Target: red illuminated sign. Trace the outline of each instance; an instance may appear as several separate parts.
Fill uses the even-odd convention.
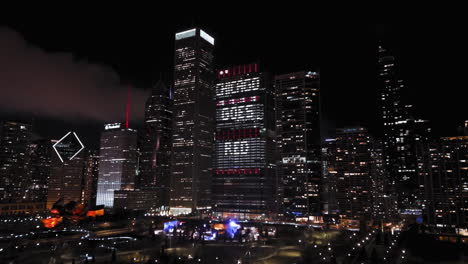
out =
[[[216,134],[216,139],[219,140],[237,139],[250,138],[255,138],[259,136],[259,129],[257,128],[247,128],[245,129],[241,129],[227,130],[217,131]]]
[[[257,73],[258,71],[258,65],[257,63],[253,63],[253,64],[242,65],[234,66],[234,67],[218,71],[218,77],[219,79],[233,76],[240,75],[241,75],[254,72]]]

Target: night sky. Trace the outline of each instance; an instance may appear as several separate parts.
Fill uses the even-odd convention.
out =
[[[320,70],[326,135],[330,135],[335,127],[354,125],[364,125],[377,137],[381,133],[377,102],[377,48],[379,40],[395,54],[402,78],[407,86],[409,99],[422,119],[430,120],[436,136],[456,136],[456,129],[468,117],[465,102],[466,85],[464,78],[466,69],[467,43],[462,33],[465,29],[461,26],[436,24],[402,25],[324,24],[294,17],[284,17],[280,19],[240,20],[234,17],[213,15],[208,17],[179,17],[171,19],[150,17],[126,19],[81,19],[61,17],[59,24],[56,19],[25,22],[14,20],[0,21],[0,119],[26,120],[33,118],[36,132],[46,137],[58,138],[72,128],[84,138],[84,143],[97,148],[102,124],[107,122],[124,121],[126,90],[131,87],[132,106],[131,123],[137,127],[141,126],[145,99],[154,83],[161,78],[168,84],[172,79],[174,33],[197,25],[213,36],[216,42],[215,58],[216,68],[259,61],[270,71],[276,74],[302,70]]]

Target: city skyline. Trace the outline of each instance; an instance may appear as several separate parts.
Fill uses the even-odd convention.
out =
[[[463,96],[456,96],[459,87],[439,86],[454,84],[459,80],[440,75],[449,69],[440,67],[442,51],[426,53],[435,44],[417,45],[411,41],[424,39],[421,35],[399,25],[329,25],[325,28],[293,23],[263,22],[247,18],[240,23],[214,23],[208,18],[193,20],[189,28],[184,21],[153,28],[159,37],[140,36],[143,26],[130,30],[136,23],[108,26],[105,36],[95,35],[92,43],[66,35],[76,29],[84,35],[97,33],[103,24],[88,32],[83,24],[51,39],[70,41],[70,51],[55,49],[39,49],[13,29],[0,26],[0,87],[6,87],[0,101],[0,263],[153,263],[178,264],[343,263],[445,263],[468,260],[468,121]],[[119,42],[130,33],[134,39]],[[105,43],[117,40],[112,48]]]
[[[260,60],[271,73],[284,74],[291,71],[305,69],[319,69],[322,75],[322,97],[325,107],[323,112],[325,134],[332,135],[337,127],[360,125],[367,127],[371,133],[377,136],[382,135],[382,130],[378,123],[378,116],[375,111],[378,97],[376,74],[378,68],[375,56],[378,50],[378,39],[384,39],[383,43],[397,59],[401,75],[408,88],[408,93],[421,117],[430,121],[436,136],[449,136],[456,133],[456,128],[463,123],[462,98],[449,96],[457,92],[455,83],[459,77],[450,74],[451,78],[443,78],[451,67],[442,57],[442,51],[447,52],[445,44],[436,41],[428,43],[429,29],[423,28],[417,36],[411,36],[411,26],[407,29],[396,25],[378,26],[371,25],[359,27],[355,25],[347,26],[332,25],[316,28],[318,44],[303,35],[300,27],[288,31],[282,28],[266,27],[260,23],[252,28],[220,27],[209,25],[207,31],[217,39],[215,67],[220,68],[231,64]],[[122,122],[125,116],[126,85],[132,85],[132,103],[131,124],[140,130],[143,118],[144,108],[140,103],[146,99],[155,83],[161,79],[169,86],[172,81],[172,54],[165,49],[173,45],[170,29],[188,29],[191,22],[182,22],[170,24],[165,27],[155,25],[156,36],[150,37],[140,31],[148,27],[138,23],[129,24],[130,28],[140,29],[134,32],[123,31],[121,35],[116,35],[112,29],[108,36],[95,36],[98,29],[91,28],[86,32],[73,27],[65,33],[67,38],[58,38],[52,34],[36,35],[35,26],[26,24],[19,25],[12,21],[4,24],[10,28],[2,27],[1,39],[11,40],[11,34],[4,34],[5,30],[16,32],[15,40],[25,38],[24,43],[43,49],[40,53],[45,58],[54,58],[57,52],[70,55],[70,65],[90,62],[116,74],[117,87],[121,87],[121,92],[114,95],[111,107],[100,109],[111,113],[106,120],[97,121],[93,118],[83,118],[59,117],[30,110],[28,106],[13,108],[7,104],[1,103],[2,119],[20,118],[25,121],[35,118],[38,125],[33,128],[37,133],[57,138],[65,132],[71,130],[77,131],[86,130],[83,138],[87,145],[97,150],[99,138],[95,136],[100,130],[103,123]],[[93,35],[103,43],[96,46],[90,46],[82,41],[76,40],[77,36],[87,37]],[[104,45],[113,41],[120,36],[123,41],[118,48],[105,49]],[[125,37],[126,33],[142,45],[141,51],[135,51],[133,42]],[[428,68],[431,62],[450,66],[438,69],[441,74],[436,74],[434,67]],[[283,35],[284,39],[274,42],[271,46],[266,43],[275,35]],[[48,108],[45,101],[33,103],[38,107]],[[109,81],[104,81],[104,88],[97,95],[106,93]],[[448,35],[435,27],[433,33],[442,36]],[[447,93],[440,95],[436,90],[443,86]],[[20,53],[19,58],[26,60],[30,54]],[[59,27],[47,27],[48,31],[55,32]],[[83,108],[90,104],[94,107],[101,104],[96,103],[86,103]],[[44,92],[44,100],[48,100],[50,93]],[[208,20],[201,19],[200,24],[209,24]],[[445,103],[449,98],[455,100],[453,104]],[[247,41],[242,41],[234,36],[242,36]],[[69,108],[81,108],[72,103]],[[348,111],[338,111],[338,105]],[[432,56],[425,56],[430,48]],[[425,94],[424,99],[417,96],[421,93]],[[265,33],[257,34],[258,30],[265,30]],[[147,52],[148,56],[141,56],[141,52]],[[299,56],[299,51],[304,51],[304,56]],[[17,95],[11,95],[13,103]],[[329,31],[334,30],[336,34],[330,35]],[[38,83],[40,88],[47,83]],[[338,91],[342,96],[334,96]],[[93,89],[100,91],[101,86]],[[426,45],[422,45],[422,41],[427,41]],[[227,52],[232,49],[239,52]],[[44,68],[51,68],[47,63]],[[442,104],[437,108],[431,106]],[[431,76],[430,80],[423,76]],[[6,89],[7,96],[11,93]],[[13,81],[13,87],[18,81]],[[90,83],[84,83],[84,88]],[[357,38],[351,39],[354,34]]]

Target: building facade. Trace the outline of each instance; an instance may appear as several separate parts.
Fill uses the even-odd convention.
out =
[[[97,194],[96,205],[104,205],[104,207],[109,209],[114,207],[114,191],[119,190],[133,190],[134,188],[137,166],[137,131],[123,126],[119,123],[105,125],[105,131],[101,133],[99,160],[99,174],[97,188]]]
[[[372,191],[371,191],[373,200],[372,201],[373,206],[372,211],[372,220],[381,224],[385,222],[395,222],[398,218],[398,207],[396,194],[391,191],[389,182],[390,180],[384,165],[383,146],[382,141],[371,137],[370,148],[370,152],[372,161],[371,165]]]
[[[418,176],[418,155],[417,151],[418,145],[428,140],[430,129],[427,121],[415,118],[412,105],[404,101],[406,89],[402,81],[398,76],[395,57],[390,54],[387,50],[380,46],[378,52],[378,56],[380,87],[380,102],[383,126],[384,130],[383,145],[385,167],[389,174],[389,183],[392,187],[393,191],[397,196],[399,209],[403,213],[420,209],[420,202],[422,198],[422,193],[421,189],[423,184],[421,177]]]
[[[321,214],[321,204],[320,195],[322,186],[321,181],[322,170],[321,163],[320,106],[320,80],[318,72],[306,71],[275,76],[276,108],[276,120],[277,146],[279,157],[278,170],[282,194],[282,209],[288,217],[301,217]]]
[[[34,202],[32,201],[28,202],[6,203],[0,203],[0,216],[15,215],[32,215],[38,213],[42,213],[46,211],[46,204],[44,199],[43,201],[39,202]]]
[[[48,182],[47,204],[47,208],[52,208],[53,204],[63,198],[63,203],[67,203],[71,201],[80,202],[82,201],[84,158],[83,146],[79,140],[75,133],[69,132],[61,140],[52,140],[52,147],[54,151],[51,160],[50,174]]]
[[[43,139],[39,139],[31,143],[30,148],[30,164],[29,169],[31,177],[30,197],[32,201],[46,201],[47,196],[48,182],[49,177],[51,168],[50,169],[52,155],[56,155],[53,152],[52,145],[50,140]]]
[[[214,73],[213,68],[213,60],[214,38],[201,29],[196,28],[181,32],[175,34],[175,44],[173,100],[173,117],[171,170],[170,207],[173,214],[189,213],[196,209],[207,208],[211,206],[211,184],[213,145],[214,117],[213,90]]]
[[[114,191],[114,208],[121,208],[127,210],[142,211],[146,211],[157,208],[163,206],[162,204],[163,198],[160,196],[167,196],[167,193],[163,193],[164,189],[156,187],[142,187],[142,188],[131,190],[118,190]]]
[[[371,139],[366,129],[362,127],[348,127],[341,129],[337,129],[335,144],[335,156],[334,167],[336,172],[335,176],[336,180],[336,197],[339,214],[342,219],[353,219],[357,220],[370,219],[372,211],[372,203],[373,199],[372,192],[373,184],[371,172],[372,168],[371,145]]]
[[[424,221],[433,232],[449,233],[468,234],[468,136],[456,136],[454,137],[443,137],[438,141],[427,144],[424,150],[424,198],[423,202],[424,216]]]
[[[145,113],[144,133],[141,141],[140,152],[139,173],[138,188],[149,187],[155,187],[164,189],[165,196],[158,196],[162,205],[169,206],[170,171],[172,130],[172,97],[170,89],[160,81],[159,81],[153,89],[151,95],[146,102]]]
[[[337,216],[339,213],[337,205],[336,196],[337,189],[336,188],[336,171],[335,166],[336,156],[336,148],[335,144],[336,140],[335,138],[325,138],[322,144],[322,189],[321,198],[323,205],[323,215],[329,215],[330,217]]]
[[[7,121],[5,122],[0,122],[0,201],[5,202],[18,202],[31,200],[29,194],[29,190],[32,184],[29,168],[30,156],[29,158],[31,138],[31,125],[26,123],[14,122]]]
[[[84,164],[83,179],[82,202],[85,206],[92,207],[96,206],[97,189],[97,185],[99,174],[99,155],[94,151],[87,151],[84,156]]]
[[[216,129],[213,183],[213,192],[214,214],[219,217],[228,218],[232,217],[240,219],[255,219],[275,216],[277,212],[277,182],[275,160],[275,140],[274,92],[271,78],[268,74],[260,71],[257,64],[247,64],[233,67],[219,71],[215,97],[216,103]]]

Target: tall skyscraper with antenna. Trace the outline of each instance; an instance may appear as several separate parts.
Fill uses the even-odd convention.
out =
[[[126,116],[125,123],[105,124],[105,131],[101,133],[99,160],[99,174],[97,186],[97,192],[96,205],[103,205],[109,209],[114,208],[115,191],[124,190],[133,190],[135,187],[135,183],[137,167],[137,131],[133,129],[129,128],[130,92],[128,91],[126,107]]]

